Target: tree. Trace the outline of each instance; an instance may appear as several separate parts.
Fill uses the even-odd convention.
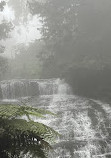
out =
[[[77,17],[79,2],[79,0],[68,0],[70,1],[64,0],[47,0],[45,1],[33,1],[29,2],[29,7],[33,15],[38,14],[40,17],[41,22],[43,27],[40,29],[42,36],[42,37],[46,44],[49,55],[49,58],[52,58],[52,62],[50,63],[56,63],[55,68],[56,71],[55,72],[57,77],[60,76],[61,71],[58,72],[58,69],[59,71],[61,66],[63,68],[60,70],[66,69],[67,65],[72,63],[73,62],[72,59],[74,59],[74,47],[76,34],[78,26],[77,21]],[[49,59],[48,58],[46,59],[46,65],[44,62],[44,69],[47,69],[43,72],[48,72],[47,65]],[[53,75],[51,76],[51,74],[50,72],[49,77],[51,77],[53,77]],[[51,67],[51,64],[49,64],[49,67]],[[54,70],[50,71],[51,73],[53,71]],[[44,54],[46,53],[45,51]]]
[[[62,39],[66,36],[73,36],[75,32],[77,22],[76,24],[76,21],[77,5],[79,5],[77,1],[75,0],[74,1],[72,0],[66,1],[68,0],[46,0],[45,2],[35,1],[30,2],[29,5],[32,15],[39,14],[42,19],[41,22],[43,23],[43,27],[41,28],[41,32],[44,38],[47,39],[51,40],[53,39],[60,40],[62,37]]]
[[[48,142],[49,140],[49,142],[55,138],[57,135],[58,137],[58,133],[51,128],[41,123],[35,122],[32,120],[30,116],[44,117],[44,115],[49,114],[54,115],[54,114],[48,111],[28,106],[8,105],[0,105],[0,151],[0,155],[2,155],[2,158],[13,158],[17,157],[18,158],[22,157],[27,154],[35,158],[36,157],[45,158],[47,155],[47,151],[52,148]],[[20,117],[25,116],[27,117],[27,119],[23,119]]]
[[[14,27],[12,23],[13,22],[8,22],[4,20],[0,22],[0,40],[4,40],[10,37],[9,33],[14,29]],[[2,12],[3,11],[6,4],[6,2],[5,1],[1,1],[0,4],[0,11]],[[3,53],[5,49],[5,47],[1,45],[0,46],[0,53]]]
[[[92,67],[95,69],[103,69],[103,67],[109,66],[110,61],[111,57],[110,52],[111,48],[110,47],[110,34],[111,30],[109,26],[110,26],[110,6],[111,2],[107,0],[106,2],[102,1],[94,1],[92,0],[88,1],[86,0],[85,2],[77,0],[56,0],[36,1],[30,1],[29,5],[31,12],[33,15],[38,14],[42,20],[41,21],[43,25],[41,29],[41,34],[42,34],[45,41],[48,46],[47,48],[50,50],[55,57],[55,61],[57,61],[59,66],[59,63],[68,65],[70,68],[70,66],[83,65],[80,67],[87,67],[92,69]]]
[[[3,20],[0,24],[0,40],[3,39],[3,40],[9,37],[9,32],[11,32],[14,27],[13,26],[11,22],[7,22]],[[5,1],[1,1],[0,4],[0,11],[2,12],[3,11],[6,4],[6,2]]]
[[[0,11],[3,11],[4,9],[4,5],[5,7],[6,3],[5,1],[1,1],[0,4]]]
[[[50,55],[48,59],[45,60],[43,70],[43,77],[47,76],[52,77],[56,74],[57,75],[53,77],[58,77],[62,76],[64,78],[68,79],[68,83],[71,79],[71,85],[73,88],[75,93],[81,94],[87,96],[95,96],[95,91],[97,92],[96,95],[97,96],[101,94],[102,97],[105,96],[110,98],[111,91],[110,87],[111,75],[111,47],[110,43],[111,39],[111,31],[110,24],[111,26],[110,17],[111,12],[110,7],[111,2],[108,0],[107,1],[101,0],[96,1],[90,0],[83,1],[75,0],[54,0],[38,1],[30,1],[29,5],[32,15],[38,14],[40,17],[43,26],[40,30],[47,47],[47,49]]]
[[[9,35],[9,31],[10,33],[13,29],[14,28],[11,22],[5,22],[4,20],[4,22],[0,24],[0,40],[3,40],[1,39],[6,40],[4,39],[11,37]]]
[[[11,69],[11,73],[10,74],[13,79],[13,77],[26,78],[40,78],[40,74],[42,66],[43,61],[42,52],[44,48],[43,49],[44,45],[43,42],[38,42],[40,41],[36,40],[32,43],[28,43],[30,44],[27,46],[24,44],[20,44],[16,46],[15,46],[13,50],[14,50],[15,55],[14,59],[10,60]]]

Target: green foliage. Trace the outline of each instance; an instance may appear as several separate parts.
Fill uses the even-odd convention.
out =
[[[10,37],[9,35],[9,31],[10,33],[13,29],[14,28],[11,22],[4,22],[0,24],[0,40],[5,39]]]
[[[36,157],[36,156],[45,158],[46,156],[46,150],[48,150],[52,148],[48,142],[49,142],[53,141],[58,135],[58,133],[51,128],[41,123],[32,121],[34,120],[29,116],[36,116],[37,118],[41,117],[45,117],[46,114],[56,115],[48,111],[41,109],[35,108],[28,106],[8,105],[0,105],[0,142],[2,142],[2,144],[0,146],[1,150],[1,154],[10,155],[13,157],[15,154],[19,158],[21,154],[25,155],[23,154],[31,153],[29,154],[33,156],[31,157]],[[23,119],[22,116],[26,116],[26,119]],[[18,150],[18,147],[20,147],[20,150]]]
[[[1,45],[0,46],[0,53],[4,53],[5,49],[5,47]]]
[[[69,83],[73,89],[76,94],[83,95],[90,97],[93,96],[100,96],[104,97],[111,96],[111,87],[110,89],[111,81],[111,43],[110,45],[111,37],[111,26],[110,28],[111,23],[110,19],[111,9],[110,10],[111,1],[107,1],[101,0],[96,1],[90,0],[92,1],[70,0],[47,0],[43,2],[41,1],[30,1],[29,6],[30,10],[33,15],[38,14],[42,20],[41,21],[43,26],[40,30],[43,38],[46,43],[48,52],[51,54],[45,61],[43,65],[42,73],[42,77],[46,78],[50,77],[61,77],[66,78]],[[44,50],[44,55],[46,52]]]
[[[44,39],[46,39],[45,41],[48,46],[47,48],[51,51],[54,56],[54,58],[52,58],[52,63],[56,63],[55,67],[57,72],[59,68],[57,65],[62,65],[60,66],[64,67],[64,71],[70,67],[80,67],[89,68],[97,70],[98,69],[100,70],[107,66],[110,67],[111,59],[111,47],[110,42],[111,38],[110,33],[111,32],[109,16],[107,17],[111,12],[109,7],[111,3],[111,2],[107,1],[108,2],[100,1],[86,1],[83,6],[83,2],[78,0],[79,1],[65,0],[46,0],[44,3],[39,1],[32,1],[29,3],[29,7],[31,11],[32,14],[39,14],[42,20],[41,21],[43,25],[42,29],[41,27],[41,32]],[[46,67],[47,70],[47,64],[44,64],[44,68]],[[51,67],[50,63],[48,67]],[[59,74],[63,72],[58,72],[58,74]],[[104,21],[103,19],[102,17],[104,17]],[[52,68],[54,67],[53,65]]]
[[[0,11],[3,11],[4,9],[4,5],[5,7],[6,3],[5,1],[1,1],[0,4]]]
[[[44,38],[48,40],[50,39],[50,41],[54,39],[57,43],[62,37],[62,39],[66,37],[65,36],[73,35],[73,34],[75,31],[75,26],[76,22],[75,18],[76,8],[76,2],[71,0],[46,0],[45,2],[35,1],[29,2],[29,7],[33,15],[35,14],[39,14],[42,18],[43,28],[41,28],[41,32]]]
[[[11,119],[9,118],[13,119],[11,118],[17,118],[15,117],[26,115],[29,119],[29,115],[34,115],[38,117],[44,117],[42,116],[48,114],[55,115],[49,111],[41,109],[35,108],[29,106],[25,106],[11,105],[0,105],[0,117],[7,119]]]
[[[75,39],[77,31],[78,24],[77,23],[77,15],[78,11],[79,1],[65,0],[46,0],[45,2],[35,1],[33,1],[29,2],[29,7],[33,15],[38,14],[40,17],[42,25],[42,27],[40,30],[43,38],[45,42],[47,47],[46,50],[48,51],[44,51],[44,55],[45,54],[48,52],[50,55],[46,59],[43,64],[42,75],[42,77],[59,77],[63,70],[64,72],[67,67],[67,65],[68,65],[72,64],[73,60],[75,57],[74,47]]]

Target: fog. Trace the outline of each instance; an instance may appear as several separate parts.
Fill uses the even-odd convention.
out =
[[[111,55],[110,51],[111,47],[110,42],[111,35],[110,8],[111,3],[109,0],[105,1],[98,0],[98,1],[87,0],[81,1],[82,0],[68,1],[70,2],[60,0],[60,2],[56,1],[51,2],[43,1],[21,1],[9,0],[3,7],[3,9],[1,5],[0,19],[1,27],[1,57],[6,57],[8,62],[7,70],[2,76],[1,74],[1,79],[26,78],[56,78],[60,77],[64,78],[71,84],[73,88],[75,93],[84,92],[80,95],[86,95],[85,92],[86,90],[89,96],[89,93],[94,93],[91,85],[94,80],[93,87],[98,91],[98,95],[103,95],[106,97],[107,90],[109,96],[110,87],[110,77]],[[84,89],[81,85],[87,85]],[[79,72],[83,70],[83,74]],[[77,77],[78,82],[75,81]],[[89,82],[89,85],[86,83]]]
[[[45,101],[48,110],[52,109],[60,115],[60,121],[59,117],[55,122],[60,122],[59,126],[55,125],[53,120],[50,124],[52,128],[62,133],[63,137],[53,146],[57,153],[51,157],[57,158],[61,157],[62,158],[66,157],[77,158],[97,158],[102,157],[106,158],[111,156],[110,150],[111,148],[111,144],[108,140],[111,133],[110,115],[111,107],[111,29],[111,0],[0,0],[0,96],[1,102],[12,100],[16,100],[33,97],[36,99],[29,103],[33,106],[40,106],[43,102],[43,108],[45,107],[44,103]],[[80,136],[82,142],[79,142],[79,136]],[[69,120],[69,126],[65,124],[68,124],[67,119]],[[77,109],[78,116],[75,114]],[[49,120],[44,120],[45,122],[49,122]],[[87,139],[85,133],[87,133],[88,137]],[[86,148],[87,153],[84,153]],[[36,101],[38,104],[34,105]],[[99,144],[100,148],[96,145]],[[102,143],[104,144],[102,149]],[[59,151],[59,146],[60,148],[60,154]],[[72,108],[74,112],[71,111]],[[77,137],[78,130],[79,133]],[[99,134],[97,131],[98,128]],[[105,142],[103,139],[104,136]]]

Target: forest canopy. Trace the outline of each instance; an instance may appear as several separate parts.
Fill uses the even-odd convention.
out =
[[[108,87],[110,83],[111,73],[111,49],[110,40],[111,36],[110,34],[111,30],[110,25],[110,1],[106,0],[105,2],[88,0],[83,1],[79,0],[56,0],[32,1],[30,0],[22,2],[19,0],[16,4],[14,0],[11,0],[6,3],[0,3],[1,11],[2,13],[6,8],[5,6],[13,7],[14,13],[13,17],[11,21],[2,22],[0,25],[0,39],[5,40],[9,37],[9,32],[13,40],[13,33],[19,38],[15,38],[19,41],[12,46],[10,42],[11,49],[4,49],[5,47],[3,44],[1,47],[1,53],[6,52],[11,55],[11,60],[8,61],[9,67],[7,78],[11,78],[51,78],[55,78],[59,77],[66,78],[67,80],[72,86],[75,91],[79,92],[79,88],[83,90],[83,94],[88,93],[90,88],[92,92],[92,87],[87,89],[88,86],[83,87],[82,85],[87,85],[88,82],[90,86],[94,80],[93,88],[94,86],[97,91],[103,93],[104,89],[110,90]],[[1,28],[5,26],[5,30]],[[24,57],[27,60],[23,60]],[[88,81],[89,77],[91,79]]]

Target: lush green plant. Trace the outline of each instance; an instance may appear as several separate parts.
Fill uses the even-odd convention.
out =
[[[48,111],[40,109],[27,106],[9,105],[0,105],[0,155],[2,155],[2,158],[4,157],[6,158],[6,157],[10,158],[15,157],[19,158],[24,156],[28,154],[34,158],[37,157],[45,158],[47,154],[46,151],[47,150],[51,149],[51,147],[49,143],[51,141],[57,136],[58,136],[58,133],[51,128],[41,123],[32,121],[34,120],[29,116],[35,116],[43,118],[47,114],[49,114],[54,115],[54,114]],[[26,116],[26,119],[23,119],[22,116]]]
[[[5,7],[6,3],[5,1],[1,1],[0,4],[0,11],[3,11],[4,9],[4,5]]]

